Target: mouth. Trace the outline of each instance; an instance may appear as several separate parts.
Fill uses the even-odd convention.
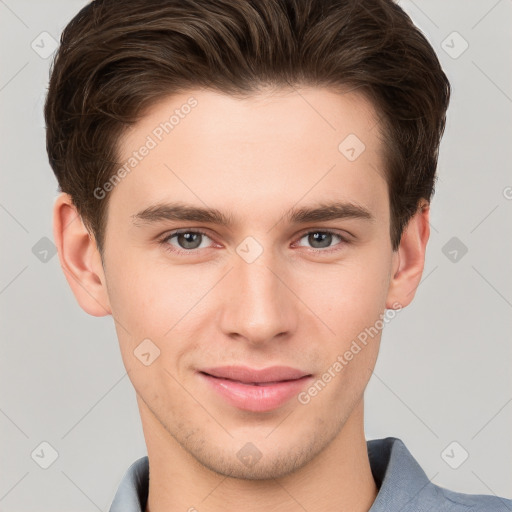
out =
[[[290,382],[295,381],[300,379],[290,379],[280,380],[265,382],[248,382],[239,380],[220,377],[209,374],[205,372],[198,372],[204,375],[217,379],[229,381],[236,382],[246,385],[257,386],[269,386],[285,382]],[[311,375],[306,375],[300,378],[309,377]]]
[[[277,366],[259,370],[238,366],[227,366],[225,367],[204,369],[197,372],[201,379],[208,384],[210,388],[223,398],[225,402],[239,409],[255,412],[267,412],[281,407],[300,392],[313,378],[313,375],[291,367]]]
[[[300,379],[300,378],[312,375],[296,368],[285,366],[274,366],[261,369],[255,369],[244,366],[225,366],[221,367],[207,368],[200,370],[200,372],[214,377],[241,382],[247,384],[267,384]]]

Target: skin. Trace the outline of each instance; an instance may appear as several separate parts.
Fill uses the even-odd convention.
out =
[[[390,237],[390,212],[377,114],[370,103],[356,92],[341,94],[321,88],[267,90],[244,100],[211,91],[197,90],[166,98],[147,112],[120,140],[121,163],[142,145],[157,125],[193,96],[199,104],[112,190],[110,198],[103,265],[93,237],[88,233],[66,193],[59,196],[54,205],[54,235],[65,276],[80,306],[92,316],[114,316],[122,358],[136,392],[149,458],[151,475],[147,511],[232,511],[368,511],[379,492],[371,475],[364,432],[364,392],[375,365],[380,343],[380,332],[305,406],[294,398],[266,414],[243,411],[230,405],[197,377],[196,369],[234,364],[260,368],[281,364],[298,368],[318,378],[346,351],[358,334],[374,324],[386,310],[409,305],[421,278],[429,232],[429,206],[425,201],[406,227],[399,249],[393,252]],[[193,221],[164,221],[134,225],[132,215],[159,201],[179,201],[195,206],[217,208],[235,219],[232,227]],[[375,220],[348,218],[294,225],[286,222],[284,215],[293,207],[310,206],[329,200],[350,201],[369,209]],[[182,227],[207,231],[199,247],[186,254],[172,253],[164,248],[187,250],[176,237],[161,244],[161,238]],[[367,148],[355,161],[349,161],[337,148],[348,134],[356,134]],[[146,367],[133,352],[146,337],[160,349],[160,356]],[[250,235],[264,250],[254,262],[248,263],[235,250]],[[250,441],[263,456],[251,467],[241,463],[236,453]],[[349,238],[345,244],[335,235],[322,247],[306,234],[328,229]]]

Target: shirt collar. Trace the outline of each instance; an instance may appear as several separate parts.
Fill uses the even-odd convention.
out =
[[[430,481],[423,470],[401,440],[393,437],[382,439],[367,441],[367,445],[370,465],[374,479],[379,490],[378,494],[369,512],[382,512],[392,510],[402,511],[411,510],[419,510],[415,506],[426,499],[427,495],[435,491],[435,487]],[[439,500],[434,500],[436,505],[439,506]]]

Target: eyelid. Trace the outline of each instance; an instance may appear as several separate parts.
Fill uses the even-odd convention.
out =
[[[297,242],[294,242],[294,245],[298,243],[303,238],[308,235],[312,233],[326,233],[337,236],[342,240],[338,243],[332,246],[327,248],[321,249],[310,247],[305,247],[309,252],[318,253],[324,253],[328,254],[342,250],[337,246],[346,246],[352,242],[352,235],[347,232],[340,232],[337,230],[329,228],[309,228],[297,236]],[[303,245],[298,247],[304,247]]]
[[[201,228],[180,228],[166,233],[157,239],[158,243],[164,245],[171,245],[167,243],[170,239],[176,235],[183,233],[193,233],[200,234],[206,237],[215,242],[212,236],[205,230]],[[181,252],[191,254],[198,252],[198,249],[192,249],[188,250],[177,248],[170,251],[180,253]]]
[[[345,230],[339,230],[339,229],[324,227],[326,228],[318,228],[312,227],[314,228],[307,228],[303,231],[296,235],[299,239],[306,235],[312,233],[318,233],[316,232],[335,234],[348,241],[355,237],[351,233]]]

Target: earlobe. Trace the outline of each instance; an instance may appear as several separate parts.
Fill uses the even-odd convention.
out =
[[[429,216],[430,212],[429,204],[424,202],[419,206],[417,211],[411,219],[404,230],[400,244],[395,259],[393,272],[390,283],[386,304],[386,308],[391,309],[398,309],[406,306],[411,302],[414,297],[422,276],[424,267],[426,247],[430,234]]]
[[[109,302],[104,273],[99,252],[93,236],[89,234],[76,210],[69,195],[62,192],[55,201],[53,211],[53,233],[58,252],[60,263],[67,281],[80,306],[89,314],[95,316],[105,316],[111,314],[111,310]]]

